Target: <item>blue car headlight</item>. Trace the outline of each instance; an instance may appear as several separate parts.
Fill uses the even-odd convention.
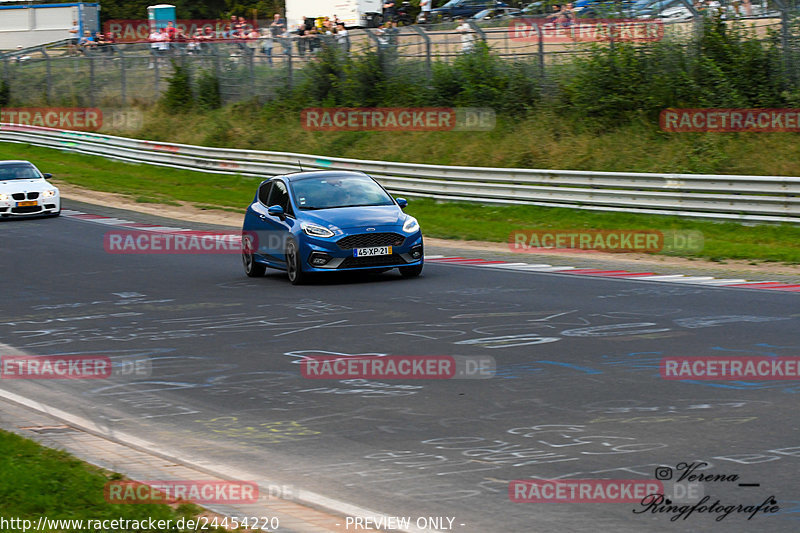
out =
[[[414,217],[408,216],[402,228],[404,232],[409,233],[414,233],[419,230],[419,226],[418,222]]]
[[[310,236],[320,238],[327,238],[342,234],[342,231],[337,227],[332,225],[328,228],[320,225],[308,222],[302,222],[301,227],[304,233]]]

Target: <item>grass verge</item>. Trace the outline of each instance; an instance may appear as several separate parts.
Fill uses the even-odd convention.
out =
[[[531,206],[498,206],[467,203],[440,203],[427,199],[413,199],[407,211],[418,218],[427,237],[507,242],[512,230],[529,229],[583,230],[592,229],[692,230],[703,232],[704,248],[698,252],[669,254],[684,257],[706,258],[716,260],[732,259],[800,263],[800,227],[791,225],[744,225],[730,222],[724,223],[675,217],[589,211]],[[204,207],[215,206],[228,210],[244,210],[254,196],[258,179],[232,175],[221,175],[118,162],[96,157],[19,144],[0,143],[0,159],[29,159],[44,172],[51,172],[60,180],[90,189],[127,195],[141,202],[174,203],[180,201]]]
[[[0,515],[7,520],[14,518],[32,521],[35,527],[41,515],[53,520],[107,520],[122,519],[144,521],[172,520],[174,525],[181,518],[192,519],[202,513],[204,509],[192,504],[183,504],[176,507],[160,504],[114,504],[105,502],[103,488],[108,481],[122,479],[121,475],[108,472],[83,462],[64,452],[47,448],[13,433],[0,430]],[[58,531],[81,531],[73,523],[73,527],[61,527]]]

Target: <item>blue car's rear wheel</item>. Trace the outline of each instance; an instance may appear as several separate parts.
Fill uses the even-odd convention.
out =
[[[245,272],[248,277],[260,277],[264,275],[266,270],[266,266],[255,261],[251,243],[249,238],[243,237],[242,242],[242,258]]]
[[[294,241],[289,241],[286,246],[286,265],[288,277],[290,281],[293,285],[298,285],[304,283],[308,275],[301,269],[301,260],[299,251],[297,245]]]

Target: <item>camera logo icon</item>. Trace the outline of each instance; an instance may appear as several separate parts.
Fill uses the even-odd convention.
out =
[[[661,481],[671,480],[673,476],[673,472],[672,468],[668,467],[657,467],[655,470],[655,479]]]

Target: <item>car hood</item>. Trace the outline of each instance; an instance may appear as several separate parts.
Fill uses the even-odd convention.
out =
[[[333,208],[316,211],[303,211],[303,219],[325,226],[332,224],[342,229],[363,227],[390,226],[402,224],[406,216],[397,205],[392,205],[387,206],[372,206]]]
[[[48,189],[52,189],[56,188],[44,179],[15,179],[13,180],[0,180],[0,193],[26,192],[37,191],[41,192]]]

